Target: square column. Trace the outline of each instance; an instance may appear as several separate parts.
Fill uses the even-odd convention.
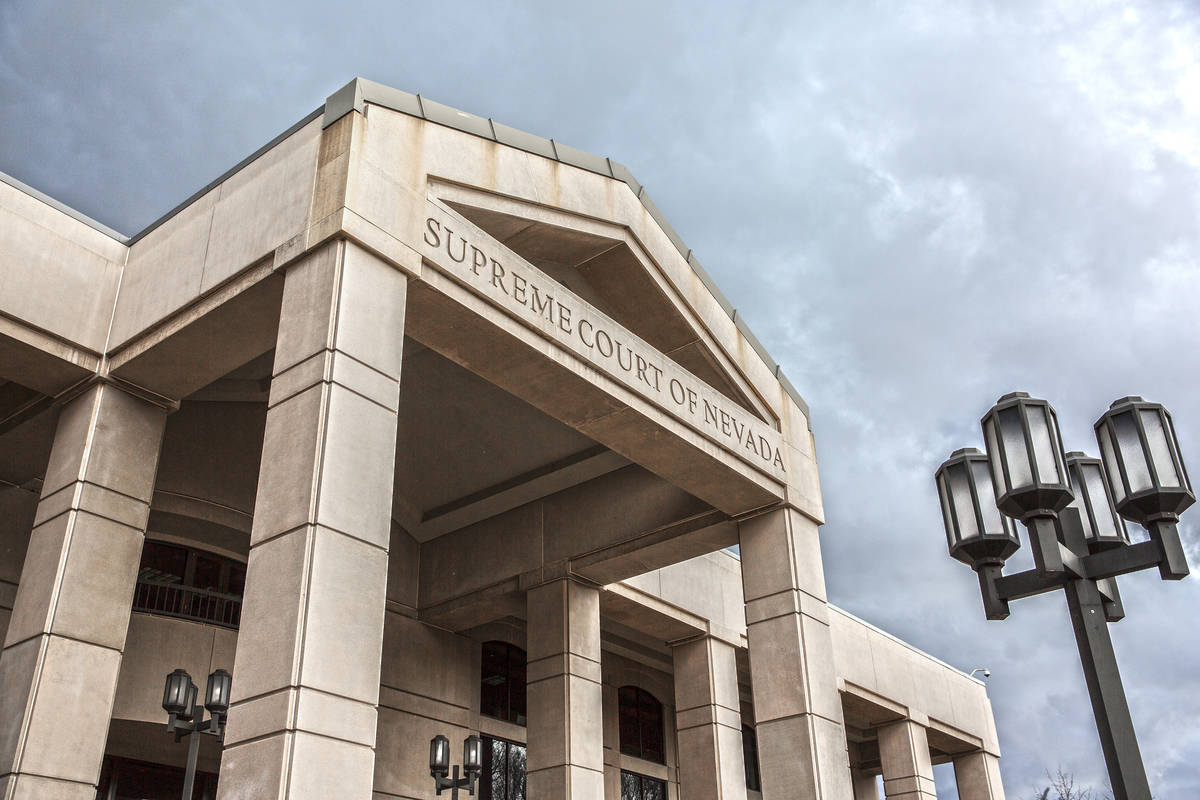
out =
[[[95,796],[126,635],[167,410],[134,397],[110,384],[96,384],[62,407],[0,662],[0,798],[11,800],[41,798],[92,800]]]
[[[528,707],[527,796],[541,800],[604,800],[603,728],[599,607],[599,589],[567,577],[529,589],[527,596],[527,701]]]
[[[817,524],[792,508],[781,508],[739,523],[744,596],[763,796],[764,800],[788,800],[798,796],[814,800],[851,800],[853,792],[840,696],[838,691]]]
[[[854,796],[854,800],[879,800],[877,778],[875,775],[856,769],[852,769],[852,777]]]
[[[679,759],[680,795],[691,800],[745,800],[747,795],[735,646],[710,635],[673,646],[673,654],[677,736]]]
[[[997,756],[983,751],[972,753],[955,758],[953,762],[959,800],[1005,800]]]
[[[331,798],[368,800],[372,791],[401,362],[407,282],[404,274],[351,243],[333,241],[287,268],[259,478],[219,792],[220,800]]]
[[[879,728],[878,732],[885,796],[888,800],[937,800],[926,727],[914,721],[905,719]]]

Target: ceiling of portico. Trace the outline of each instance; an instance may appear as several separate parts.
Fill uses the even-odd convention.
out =
[[[407,337],[402,371],[393,513],[394,518],[420,541],[463,525],[472,505],[479,508],[469,521],[497,512],[490,504],[498,495],[509,494],[508,508],[534,498],[518,489],[587,461],[603,458],[607,451],[589,438]],[[629,463],[607,454],[613,468]],[[430,524],[444,517],[455,522]]]
[[[629,465],[628,460],[406,336],[402,369],[392,516],[413,538],[424,541],[570,486]],[[260,426],[265,415],[274,351],[262,355],[186,398],[169,420],[158,489],[208,500],[251,513],[256,485],[261,433],[212,423],[246,414]],[[218,472],[202,469],[206,463],[222,465]],[[256,440],[246,449],[247,438]]]

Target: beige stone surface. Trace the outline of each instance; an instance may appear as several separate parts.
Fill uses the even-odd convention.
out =
[[[528,638],[528,730],[527,783],[529,796],[552,800],[600,800],[603,796],[603,710],[601,677],[599,591],[567,578],[538,586],[528,591],[528,618],[541,623],[530,627]]]
[[[305,229],[312,193],[321,129],[317,119],[260,156],[132,245],[113,319],[111,347],[127,344],[133,337],[182,308],[264,257]]]
[[[742,746],[741,718],[735,646],[710,636],[673,646],[675,710],[679,759],[680,795],[697,800],[746,800],[746,779]]]
[[[94,353],[103,352],[126,249],[124,245],[6,183],[0,183],[0,283],[5,289],[0,298],[0,312],[29,326],[41,329]]]
[[[238,631],[185,620],[136,612],[131,615],[112,714],[114,719],[131,720],[163,725],[165,718],[161,703],[165,677],[176,668],[183,668],[189,673],[201,693],[205,690],[207,677],[218,668],[232,671]]]
[[[925,726],[913,720],[902,720],[879,728],[878,733],[885,797],[906,800],[934,800],[937,796],[927,735]]]
[[[312,358],[351,357],[390,381],[393,397],[399,388],[399,344],[403,336],[405,280],[401,273],[379,267],[374,257],[358,257],[350,244],[334,243],[289,267],[284,290],[277,351],[250,550],[226,750],[222,763],[221,798],[240,797],[245,787],[287,798],[329,796],[368,797],[371,793],[384,630],[396,423],[394,402],[389,409],[359,395],[331,370],[318,371],[310,385],[280,397],[280,378]],[[354,321],[383,310],[382,321],[398,326],[368,341],[354,334]]]
[[[34,775],[94,785],[98,777],[127,629],[132,595],[165,416],[164,410],[136,399],[108,384],[95,385],[70,402],[60,415],[36,519],[42,519],[31,535],[0,662],[0,774]],[[131,527],[96,515],[110,509],[115,496],[139,526]]]
[[[957,757],[953,761],[957,789],[960,800],[1005,800],[1005,795],[1002,783],[998,758],[990,753],[980,751]]]
[[[852,792],[847,751],[824,588],[816,524],[796,511],[784,508],[739,524],[750,659],[757,733],[762,762],[763,796],[769,800],[783,797],[797,788],[815,798],[849,798]],[[795,755],[789,760],[782,756],[788,750]]]
[[[852,771],[852,777],[854,793],[854,800],[880,800],[879,796],[877,775],[867,773],[856,769]]]

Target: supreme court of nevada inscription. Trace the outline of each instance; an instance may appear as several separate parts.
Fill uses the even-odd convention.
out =
[[[530,323],[617,380],[766,473],[782,480],[786,472],[779,433],[754,417],[525,260],[467,220],[430,197],[423,232],[424,257],[452,276]]]

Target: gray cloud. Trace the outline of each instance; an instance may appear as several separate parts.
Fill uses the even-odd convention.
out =
[[[1010,797],[1025,797],[1045,769],[1060,765],[1099,785],[1104,772],[1063,601],[1053,596],[1020,601],[1006,623],[984,622],[972,573],[946,558],[931,473],[951,449],[980,442],[977,419],[1001,393],[1022,388],[1055,402],[1069,447],[1095,451],[1090,425],[1112,399],[1135,392],[1164,402],[1175,414],[1184,451],[1200,459],[1200,399],[1195,356],[1200,330],[1200,15],[1182,2],[645,4],[477,3],[446,8],[381,2],[343,13],[325,4],[46,4],[14,0],[0,6],[0,87],[8,112],[0,133],[0,168],[126,233],[137,230],[297,119],[358,73],[628,163],[812,405],[829,523],[823,534],[832,600],[961,667],[989,666]],[[1146,573],[1122,579],[1129,618],[1113,629],[1149,770],[1160,797],[1200,796],[1198,583],[1166,584]],[[1198,567],[1197,523],[1183,526]]]

